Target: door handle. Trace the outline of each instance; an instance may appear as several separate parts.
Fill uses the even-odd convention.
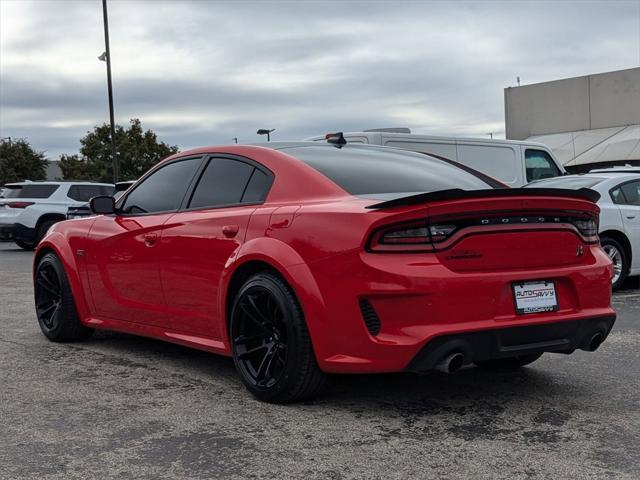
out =
[[[232,238],[236,236],[239,231],[239,226],[237,225],[226,225],[222,227],[222,232],[224,236],[228,238]]]
[[[628,219],[633,219],[637,217],[634,215],[626,215],[627,220]]]
[[[153,233],[148,233],[143,235],[144,241],[146,245],[150,247],[155,245],[157,241],[158,237],[157,234]]]

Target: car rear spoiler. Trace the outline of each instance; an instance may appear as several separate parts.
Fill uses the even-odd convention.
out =
[[[582,199],[596,203],[600,198],[600,194],[593,190],[585,188],[581,188],[577,190],[552,188],[511,188],[507,189],[487,189],[473,190],[451,189],[427,193],[418,194],[382,202],[367,206],[366,209],[384,209],[402,206],[406,206],[438,201],[478,198],[494,198],[498,197],[547,196]]]

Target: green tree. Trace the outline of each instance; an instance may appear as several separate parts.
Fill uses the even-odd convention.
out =
[[[4,140],[0,141],[0,185],[13,182],[28,180],[45,180],[48,161],[45,157],[44,152],[39,152],[32,148],[27,139],[17,139],[15,140]]]
[[[159,142],[156,134],[150,130],[143,130],[140,120],[136,119],[131,119],[129,128],[116,125],[116,142],[119,173],[119,181],[136,179],[161,160],[173,154],[178,152],[178,147]],[[110,130],[107,124],[95,127],[93,131],[88,132],[80,141],[81,146],[79,155],[61,155],[59,164],[65,179],[101,181],[112,181],[113,177]]]

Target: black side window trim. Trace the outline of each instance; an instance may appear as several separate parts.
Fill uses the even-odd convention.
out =
[[[194,183],[194,179],[199,178],[200,174],[202,173],[204,156],[199,155],[197,156],[190,156],[177,158],[157,166],[150,170],[137,181],[133,188],[116,201],[117,211],[117,215],[123,217],[131,217],[146,216],[179,212],[184,203],[186,196],[190,193]],[[152,175],[159,170],[175,163],[190,160],[201,160],[183,195],[180,206],[177,210],[171,210],[143,213],[130,213],[122,212],[120,209],[126,202],[129,196]]]
[[[195,181],[192,181],[191,186],[184,198],[179,212],[189,211],[209,210],[243,206],[260,205],[264,204],[273,186],[275,176],[273,172],[263,165],[249,158],[237,155],[227,154],[211,154],[205,158],[201,167],[197,173]],[[265,194],[264,200],[253,202],[241,202],[229,204],[210,206],[201,206],[190,208],[188,206],[192,200],[195,190],[201,179],[201,178],[210,162],[217,159],[225,159],[237,161],[247,164],[259,170],[266,175],[269,181],[269,185]],[[242,193],[241,198],[243,197],[256,170],[254,170],[248,180]]]
[[[630,204],[622,187],[631,183],[640,182],[640,179],[631,179],[619,184],[616,186],[609,189],[609,195],[614,205],[618,205],[637,206],[634,204]],[[624,199],[624,203],[617,203],[613,196],[613,191],[617,190],[620,189],[620,193]]]

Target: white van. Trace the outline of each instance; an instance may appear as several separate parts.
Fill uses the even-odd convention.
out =
[[[397,129],[381,129],[344,133],[344,137],[348,143],[358,143],[380,145],[398,148],[440,156],[464,164],[493,177],[513,187],[519,187],[535,180],[554,177],[565,174],[565,170],[547,146],[536,142],[490,139],[445,137],[411,134],[409,129],[399,128]],[[314,141],[324,141],[326,136],[306,139]]]

